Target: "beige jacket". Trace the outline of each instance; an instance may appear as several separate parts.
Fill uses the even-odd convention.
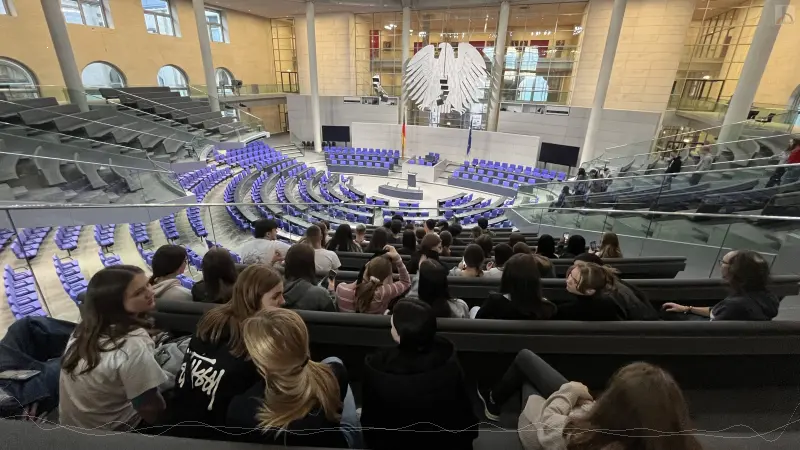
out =
[[[570,415],[585,414],[590,410],[593,403],[591,395],[581,383],[569,382],[562,385],[560,389],[545,399],[541,396],[533,395],[528,398],[526,405],[519,418],[518,431],[521,442],[525,450],[563,450],[567,447],[563,437],[563,430]]]

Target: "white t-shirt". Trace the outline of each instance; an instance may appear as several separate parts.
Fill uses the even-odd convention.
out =
[[[281,256],[285,256],[291,245],[277,240],[257,239],[253,239],[244,243],[237,252],[240,256],[242,264],[264,264],[271,265],[274,253],[277,249]]]
[[[320,248],[321,249],[315,249],[315,266],[317,272],[327,272],[330,270],[337,270],[341,265],[338,255],[334,252],[329,250]]]
[[[155,346],[153,340],[144,329],[139,328],[129,333],[125,338],[124,344],[116,350],[101,352],[99,364],[88,373],[79,374],[86,366],[86,361],[80,361],[74,372],[74,376],[62,370],[60,374],[59,387],[59,420],[61,424],[90,429],[118,429],[127,431],[138,425],[141,419],[132,404],[131,400],[167,381],[167,376],[154,358]],[[71,337],[67,345],[68,349],[73,343],[75,337]]]

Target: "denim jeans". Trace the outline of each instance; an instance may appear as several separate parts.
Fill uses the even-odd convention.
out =
[[[360,420],[357,413],[356,404],[352,390],[349,385],[344,399],[340,425],[348,444],[351,449],[363,448],[363,439]],[[335,362],[344,366],[342,360],[337,357],[329,357],[322,360],[322,363],[330,364]]]
[[[501,380],[491,391],[493,401],[498,405],[502,405],[517,392],[521,392],[524,403],[530,395],[537,394],[546,398],[559,389],[567,380],[557,371],[530,350],[524,349],[517,354],[514,361],[503,376]]]
[[[58,405],[59,380],[62,356],[69,338],[76,324],[47,317],[27,317],[16,321],[10,325],[5,336],[0,342],[0,371],[9,370],[36,370],[42,372],[26,381],[0,380],[0,388],[16,399],[20,408],[33,403],[48,401],[41,407],[48,408]]]

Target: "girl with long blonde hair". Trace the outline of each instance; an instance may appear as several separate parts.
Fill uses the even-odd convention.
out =
[[[244,393],[234,398],[228,409],[227,426],[255,430],[245,435],[246,440],[269,444],[316,447],[357,448],[361,445],[360,427],[355,410],[355,401],[349,388],[346,369],[339,358],[328,358],[319,363],[310,360],[308,331],[302,318],[293,310],[277,309],[262,312],[245,321],[243,334],[245,346],[263,379]]]

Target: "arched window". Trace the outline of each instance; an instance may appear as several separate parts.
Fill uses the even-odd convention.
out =
[[[234,76],[228,69],[224,68],[217,68],[215,71],[215,75],[218,92],[224,95],[233,95],[233,84]]]
[[[85,88],[122,88],[126,85],[124,76],[116,67],[104,62],[93,62],[84,68],[81,75],[82,83]]]
[[[39,98],[39,93],[35,77],[32,72],[20,63],[6,58],[0,58],[0,94],[4,94],[6,98],[10,100],[14,99],[35,98]]]
[[[183,96],[189,96],[188,78],[183,70],[176,66],[168,65],[162,67],[158,72],[157,79],[159,86],[167,86],[178,92]]]

